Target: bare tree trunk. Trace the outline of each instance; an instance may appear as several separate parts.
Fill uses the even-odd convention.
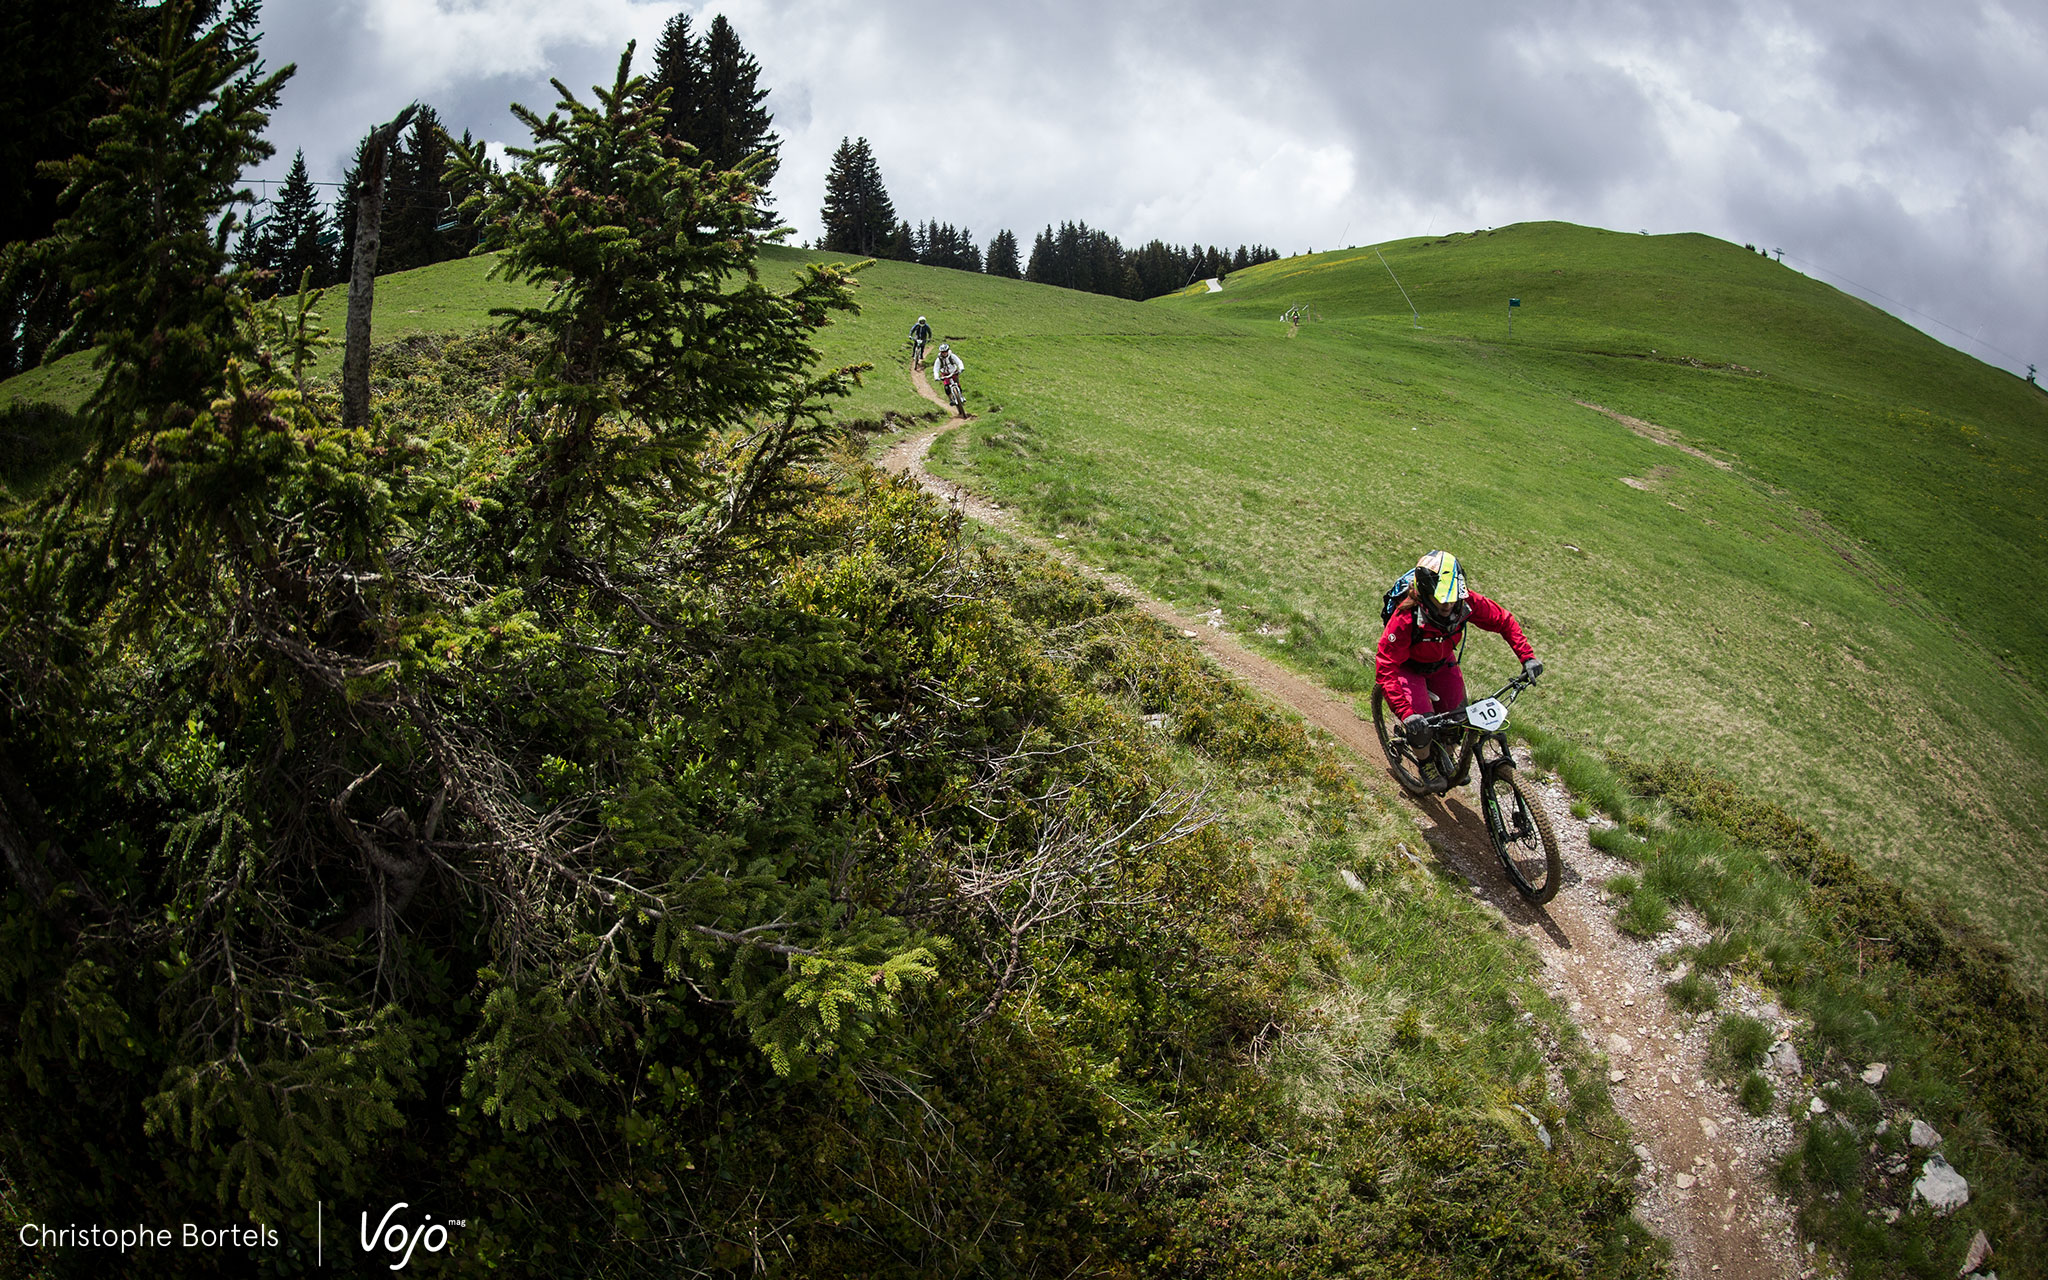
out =
[[[362,185],[358,195],[348,310],[346,319],[342,387],[343,426],[364,429],[369,425],[369,361],[375,273],[381,226],[381,216],[391,146],[418,109],[417,103],[408,106],[393,120],[371,132]]]

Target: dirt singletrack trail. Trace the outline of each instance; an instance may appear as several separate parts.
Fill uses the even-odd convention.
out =
[[[1636,869],[1590,846],[1587,824],[1571,816],[1570,798],[1555,782],[1541,783],[1523,759],[1525,790],[1546,808],[1563,848],[1566,874],[1556,898],[1539,908],[1530,904],[1513,888],[1494,853],[1471,788],[1412,803],[1439,865],[1468,882],[1471,892],[1533,944],[1543,964],[1546,984],[1596,1050],[1606,1054],[1614,1106],[1634,1129],[1639,1216],[1673,1247],[1675,1273],[1686,1280],[1803,1280],[1828,1274],[1796,1239],[1789,1208],[1771,1189],[1768,1169],[1793,1138],[1783,1116],[1753,1118],[1708,1077],[1707,1062],[1712,1015],[1686,1016],[1670,1008],[1657,958],[1686,939],[1707,936],[1699,922],[1678,911],[1679,926],[1658,943],[1630,938],[1614,928],[1602,885],[1609,877]],[[951,417],[889,445],[878,461],[885,470],[911,475],[928,492],[1110,586],[1160,622],[1177,629],[1232,675],[1329,734],[1382,774],[1392,794],[1405,795],[1393,780],[1371,724],[1348,699],[1240,644],[1215,615],[1191,620],[1117,575],[1083,563],[1068,548],[1028,532],[1003,508],[925,470],[931,442],[963,421]],[[1738,994],[1729,1006],[1778,1021],[1776,1008]],[[911,377],[919,395],[952,413],[916,366]],[[1797,1074],[1776,1079],[1782,1098],[1799,1090]]]

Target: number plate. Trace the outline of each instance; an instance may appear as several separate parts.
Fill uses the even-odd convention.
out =
[[[1487,698],[1470,705],[1465,709],[1468,723],[1484,732],[1495,732],[1505,724],[1508,717],[1508,708],[1495,698]]]

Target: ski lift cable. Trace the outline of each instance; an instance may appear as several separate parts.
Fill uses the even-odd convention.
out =
[[[1978,345],[2017,362],[2020,357],[1972,334],[1831,269],[1802,259],[1780,250],[1784,258],[1813,270],[1827,274],[1871,296],[1967,339]]]

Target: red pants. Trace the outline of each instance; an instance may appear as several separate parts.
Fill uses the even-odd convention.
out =
[[[1398,675],[1409,709],[1403,714],[1427,714],[1455,709],[1463,705],[1465,698],[1465,687],[1460,666],[1452,663],[1426,675],[1422,672],[1404,669]],[[1399,701],[1389,689],[1389,701],[1398,705]],[[1433,706],[1430,700],[1432,693],[1437,699]]]

